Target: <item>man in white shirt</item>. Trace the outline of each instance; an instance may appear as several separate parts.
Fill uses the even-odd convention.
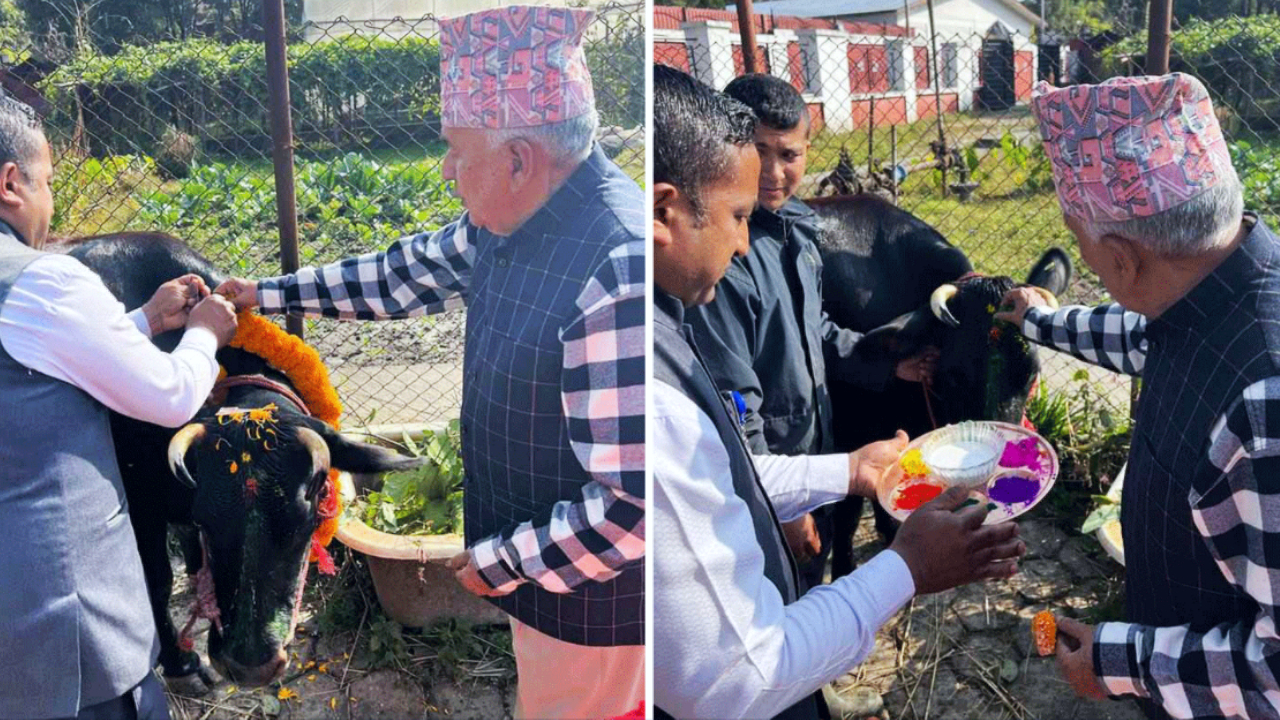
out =
[[[71,257],[42,253],[53,211],[51,151],[31,108],[0,96],[0,522],[10,540],[0,560],[0,718],[92,718],[96,719],[169,718],[163,691],[152,673],[157,650],[156,634],[113,445],[107,408],[140,420],[176,428],[189,420],[207,398],[217,375],[216,350],[232,338],[236,325],[233,306],[224,298],[211,295],[200,279],[187,276],[165,283],[143,307],[128,314],[93,272]],[[150,342],[150,334],[185,326],[187,330],[173,353],[163,353]]]
[[[986,510],[976,507],[954,513],[967,494],[956,488],[915,512],[902,526],[892,545],[852,574],[798,598],[795,567],[778,524],[853,493],[873,497],[873,482],[905,445],[906,435],[864,447],[849,455],[751,457],[743,439],[737,398],[721,396],[702,362],[683,317],[684,308],[710,301],[733,255],[747,253],[747,221],[756,202],[759,159],[753,145],[754,117],[749,109],[674,69],[654,67],[654,373],[650,401],[649,461],[654,480],[652,511],[658,530],[654,534],[654,702],[657,718],[775,718],[815,720],[820,700],[814,692],[862,660],[873,646],[876,630],[915,594],[931,593],[984,578],[1008,578],[1025,550],[1013,523],[983,526]]]

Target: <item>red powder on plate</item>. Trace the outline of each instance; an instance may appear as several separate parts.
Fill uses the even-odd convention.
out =
[[[912,511],[941,494],[943,490],[942,486],[921,482],[909,485],[901,488],[896,499],[896,504],[900,510]]]

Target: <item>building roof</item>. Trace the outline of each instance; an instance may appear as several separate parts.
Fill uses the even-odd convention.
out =
[[[891,12],[903,9],[904,0],[760,0],[752,5],[757,13],[767,14],[790,15],[805,17],[830,17]],[[1013,10],[1034,24],[1039,24],[1041,18],[1016,0],[995,0],[1001,4]],[[910,0],[912,7],[921,6],[925,4],[922,0]],[[731,10],[736,6],[731,4],[726,7]]]
[[[903,8],[903,0],[761,0],[753,4],[755,10],[761,13],[794,15],[804,17],[827,17],[888,12]],[[732,9],[734,5],[727,6]]]

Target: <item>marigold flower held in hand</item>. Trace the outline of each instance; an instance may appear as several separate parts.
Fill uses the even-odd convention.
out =
[[[1056,622],[1051,612],[1045,610],[1036,614],[1032,621],[1032,634],[1038,654],[1043,657],[1053,654],[1056,644]]]

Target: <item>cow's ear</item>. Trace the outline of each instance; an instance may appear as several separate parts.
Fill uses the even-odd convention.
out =
[[[856,346],[859,355],[869,360],[898,360],[916,355],[927,345],[935,326],[939,324],[927,306],[913,312],[902,315],[886,324],[869,331],[859,341]]]
[[[1056,296],[1064,294],[1068,287],[1073,274],[1073,264],[1067,253],[1059,247],[1053,247],[1046,251],[1036,263],[1028,275],[1027,284],[1047,289]]]
[[[406,456],[373,444],[349,439],[325,423],[313,418],[307,418],[304,422],[321,436],[329,447],[331,466],[352,473],[369,474],[408,470],[424,464],[426,459]]]

